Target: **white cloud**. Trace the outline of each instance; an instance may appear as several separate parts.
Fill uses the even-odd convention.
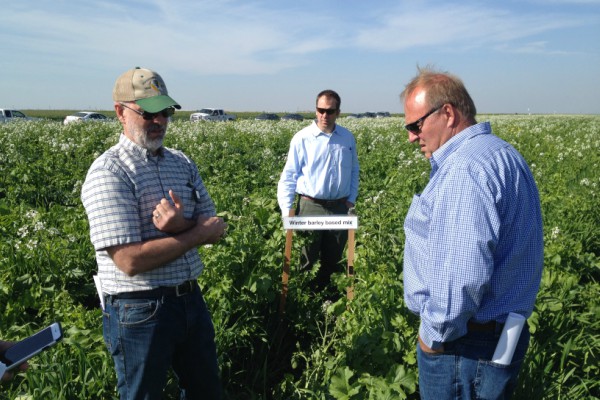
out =
[[[511,43],[517,40],[585,23],[579,19],[540,13],[520,14],[497,8],[466,5],[436,5],[419,3],[419,7],[401,5],[395,10],[389,11],[382,15],[380,25],[364,29],[357,36],[357,46],[377,51],[385,51],[389,52],[415,48],[432,47],[453,50]]]
[[[39,3],[37,7],[27,6],[31,1],[25,0],[18,5],[8,4],[0,17],[3,31],[21,44],[11,50],[22,54],[49,55],[59,63],[65,59],[100,66],[112,66],[118,59],[122,63],[144,62],[148,64],[168,63],[181,70],[193,71],[199,74],[272,74],[310,62],[312,56],[330,50],[365,49],[377,52],[397,52],[409,49],[433,48],[452,51],[483,47],[503,49],[514,47],[515,51],[534,50],[531,44],[518,44],[520,40],[583,23],[572,18],[541,13],[518,13],[476,4],[456,5],[431,2],[405,3],[385,2],[383,7],[373,7],[370,14],[356,15],[354,26],[348,17],[341,21],[340,16],[330,10],[320,13],[309,7],[282,5],[278,2],[206,1],[139,0],[118,2],[102,1],[73,3],[64,1]],[[546,47],[537,45],[536,50],[542,52]],[[342,11],[349,12],[351,4]]]
[[[13,32],[14,38],[32,36],[31,41],[20,39],[22,46],[18,51],[41,54],[48,51],[57,56],[69,58],[85,54],[85,62],[106,65],[114,64],[115,59],[131,60],[136,59],[154,61],[165,60],[182,68],[202,74],[270,74],[301,64],[304,55],[322,51],[332,47],[337,41],[327,36],[334,36],[334,30],[321,29],[322,18],[309,15],[308,11],[296,10],[292,13],[264,7],[260,3],[191,1],[180,3],[175,7],[171,1],[156,0],[152,2],[115,3],[99,2],[92,7],[87,3],[66,8],[58,7],[34,10],[13,8],[11,18],[0,18],[0,22],[6,22],[5,29]]]

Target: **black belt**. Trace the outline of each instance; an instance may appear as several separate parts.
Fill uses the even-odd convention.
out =
[[[470,332],[497,332],[501,331],[504,325],[495,321],[491,321],[486,323],[476,323],[470,320],[467,324],[467,330]]]
[[[197,280],[190,280],[176,286],[162,286],[154,289],[148,290],[117,293],[111,297],[115,299],[133,299],[156,298],[167,296],[179,297],[193,292],[198,287]]]
[[[320,205],[325,206],[332,206],[346,202],[347,198],[343,198],[331,200],[318,199],[310,197],[311,196],[301,195],[301,198],[308,200]]]

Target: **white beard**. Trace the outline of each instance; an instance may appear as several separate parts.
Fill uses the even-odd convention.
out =
[[[148,131],[137,127],[133,127],[131,130],[131,133],[134,139],[134,142],[144,148],[153,153],[154,153],[163,146],[164,133],[161,137],[154,139],[149,139],[148,135]]]

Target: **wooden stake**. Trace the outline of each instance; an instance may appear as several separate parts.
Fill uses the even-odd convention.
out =
[[[280,302],[280,307],[279,311],[281,315],[285,314],[285,306],[288,290],[288,285],[290,270],[290,265],[292,245],[293,233],[293,229],[286,229],[286,238],[284,254],[284,258],[282,278],[282,288]],[[295,214],[295,210],[291,209],[289,212],[289,217],[293,217]]]
[[[351,301],[354,297],[354,288],[353,284],[354,274],[354,261],[355,239],[355,230],[351,228],[348,232],[348,238],[347,247],[348,245],[347,254],[347,275],[352,281],[351,285],[347,289],[347,299]]]

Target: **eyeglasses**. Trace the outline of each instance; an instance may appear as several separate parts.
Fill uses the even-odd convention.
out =
[[[128,106],[123,103],[118,103],[122,106],[131,110],[141,116],[144,120],[148,121],[153,120],[159,115],[160,115],[165,118],[168,118],[174,115],[175,109],[171,107],[165,109],[159,112],[155,113],[150,113],[146,111],[143,111],[137,110]]]
[[[428,113],[414,122],[409,124],[406,124],[404,127],[406,130],[416,135],[417,134],[421,133],[421,129],[425,119],[443,107],[443,105],[429,111]]]
[[[317,107],[316,109],[318,113],[323,114],[332,115],[336,113],[338,111],[337,108],[331,109],[319,108]]]

